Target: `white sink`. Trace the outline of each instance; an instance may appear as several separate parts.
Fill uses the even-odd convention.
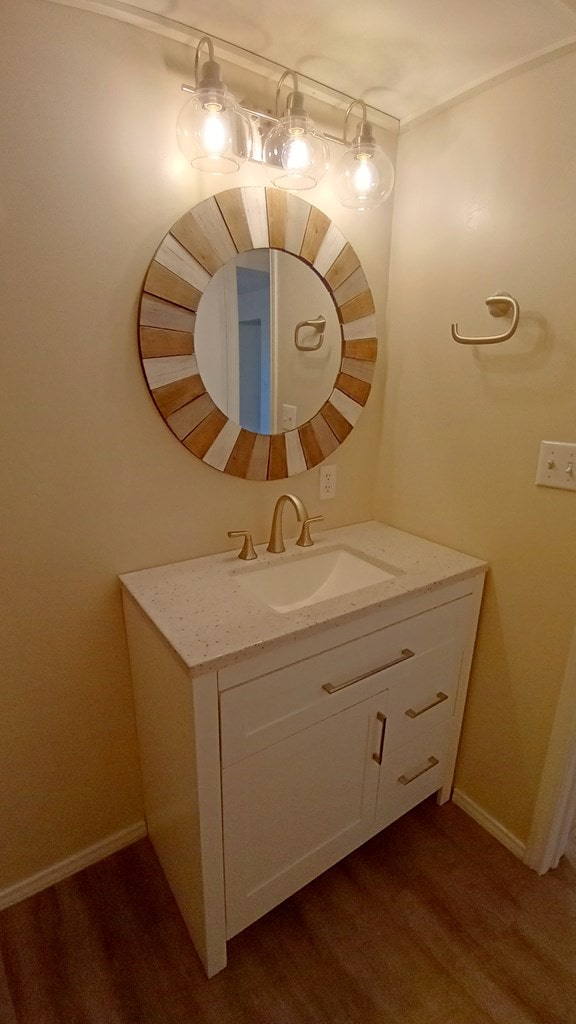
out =
[[[377,563],[347,547],[339,547],[278,561],[278,563],[260,568],[249,568],[238,574],[238,579],[246,590],[277,612],[286,612],[358,590],[371,585],[395,578],[400,574],[400,570]]]

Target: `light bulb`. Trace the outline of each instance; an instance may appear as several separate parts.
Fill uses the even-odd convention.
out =
[[[328,145],[322,133],[308,117],[293,118],[289,116],[284,118],[271,128],[263,142],[263,157],[266,168],[275,186],[287,189],[302,190],[314,187],[327,170],[329,157]]]
[[[389,158],[378,145],[364,143],[360,146],[353,144],[341,159],[336,169],[336,186],[342,203],[345,207],[360,210],[377,208],[388,198],[392,191],[394,183],[394,168]]]
[[[304,139],[300,133],[292,137],[283,149],[282,154],[282,163],[285,169],[291,172],[305,172],[309,167],[311,160],[309,149]]]
[[[285,72],[280,81],[279,88],[287,73],[294,77],[295,91],[289,95],[285,114],[268,132],[263,140],[262,149],[263,162],[275,186],[286,189],[301,190],[314,187],[327,170],[329,159],[329,149],[323,134],[306,112],[303,95],[298,91],[297,78],[292,72]]]
[[[181,110],[178,118],[176,131],[178,144],[181,151],[195,169],[215,173],[229,173],[237,170],[251,155],[252,135],[249,121],[242,110],[228,93],[224,92],[220,103],[216,104],[212,92],[206,99],[202,94],[202,90],[197,90]]]
[[[365,197],[375,185],[377,177],[374,166],[371,162],[370,157],[365,154],[361,154],[357,159],[358,165],[353,175],[355,191],[360,195]]]
[[[219,111],[208,111],[202,127],[202,143],[207,153],[213,156],[220,156],[226,148],[227,142],[227,131]]]
[[[196,87],[191,97],[181,110],[178,117],[176,131],[179,148],[194,169],[215,173],[229,173],[235,171],[250,157],[252,149],[252,128],[247,115],[227,89],[221,78],[219,65],[213,60],[213,46],[209,37],[203,37],[199,42],[196,54]],[[198,83],[198,65],[200,49],[204,44],[208,46],[209,59],[203,66],[201,79]]]

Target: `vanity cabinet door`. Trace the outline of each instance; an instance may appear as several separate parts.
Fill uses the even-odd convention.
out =
[[[386,691],[355,705],[223,769],[222,779],[227,935],[231,937],[354,849],[372,833],[383,737]]]

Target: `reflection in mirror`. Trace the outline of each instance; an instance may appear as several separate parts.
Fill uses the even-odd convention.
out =
[[[195,343],[198,366],[208,392],[218,407],[233,421],[245,429],[262,434],[278,434],[301,426],[314,416],[331,394],[342,359],[342,333],[334,301],[329,290],[315,271],[296,256],[283,251],[262,248],[238,254],[217,271],[205,289],[197,311]],[[307,324],[318,320],[322,326]]]

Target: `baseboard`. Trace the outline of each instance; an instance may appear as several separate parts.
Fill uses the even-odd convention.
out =
[[[565,855],[572,865],[572,866],[576,868],[576,827],[573,827],[569,835],[564,855]]]
[[[1,910],[39,892],[89,866],[142,838],[147,834],[145,821],[140,821],[118,832],[66,859],[56,863],[44,870],[0,891],[0,910]]]
[[[524,860],[525,852],[525,844],[510,832],[499,822],[461,791],[455,788],[452,795],[453,802],[472,818],[489,833],[521,860]]]

